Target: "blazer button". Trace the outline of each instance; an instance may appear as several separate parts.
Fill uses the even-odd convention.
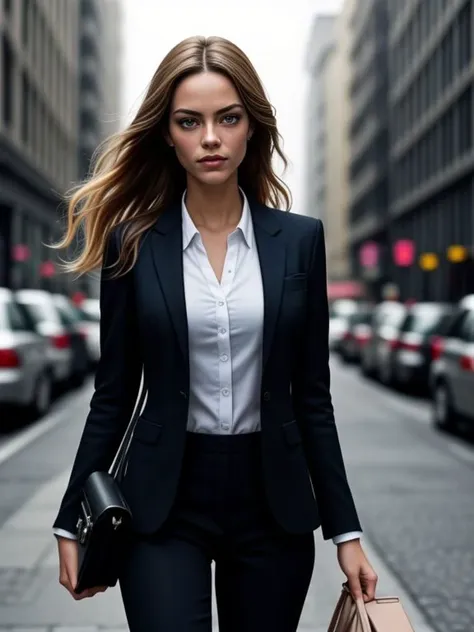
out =
[[[263,397],[265,401],[269,401],[271,397],[270,392],[266,391],[263,396]]]
[[[180,395],[185,399],[187,399],[187,393],[183,391],[180,391]]]

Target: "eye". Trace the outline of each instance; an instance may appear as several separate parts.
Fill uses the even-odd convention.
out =
[[[189,118],[185,118],[178,121],[178,123],[182,128],[187,129],[191,129],[193,128],[192,124],[197,122],[193,119]],[[187,125],[190,124],[192,125]]]
[[[241,116],[237,114],[229,114],[225,116],[223,120],[228,124],[232,124],[231,125],[235,124],[240,120]]]

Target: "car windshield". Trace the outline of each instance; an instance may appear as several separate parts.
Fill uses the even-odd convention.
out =
[[[58,317],[53,307],[47,303],[29,303],[24,302],[20,303],[24,306],[33,322],[36,324],[43,322],[51,322],[58,323]]]
[[[5,301],[0,301],[0,330],[4,330],[8,329],[7,307]]]
[[[89,311],[80,307],[77,308],[78,317],[79,315],[80,320],[88,322],[99,322],[100,320],[100,313],[98,312],[93,313],[92,311]]]
[[[364,324],[369,324],[371,319],[371,316],[372,312],[370,311],[358,311],[350,316],[349,318],[349,322],[353,325]]]
[[[406,331],[422,334],[431,334],[437,332],[440,327],[449,316],[449,313],[439,305],[435,305],[431,306],[419,306],[412,309],[408,316],[403,329]]]

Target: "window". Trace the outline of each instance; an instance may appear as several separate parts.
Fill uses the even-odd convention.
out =
[[[9,301],[6,306],[7,317],[11,331],[31,331],[31,321],[26,318],[23,310],[20,309],[16,303]]]
[[[3,49],[3,74],[2,97],[3,119],[6,126],[10,126],[13,121],[13,55],[11,47],[6,36],[4,34],[2,43]]]
[[[459,114],[458,121],[459,126],[458,131],[458,138],[459,152],[461,155],[470,150],[473,144],[472,113],[472,109],[473,105],[472,100],[472,87],[470,86],[461,96],[458,102],[458,110]]]
[[[457,20],[458,24],[459,42],[458,57],[456,66],[459,70],[463,70],[469,63],[472,55],[471,32],[471,22],[472,2],[469,1],[460,12]]]
[[[406,331],[427,335],[433,334],[438,332],[441,324],[447,316],[446,311],[441,305],[428,305],[424,306],[414,307],[408,315],[406,320],[403,326],[403,330]]]

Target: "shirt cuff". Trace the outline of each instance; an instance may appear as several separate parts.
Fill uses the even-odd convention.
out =
[[[362,535],[362,531],[352,531],[354,532],[350,532],[343,534],[338,535],[332,538],[334,544],[337,545],[342,543],[345,542],[357,539],[360,539]]]
[[[53,528],[53,531],[54,535],[66,538],[68,539],[77,540],[77,539],[76,535],[70,532],[63,529],[57,528]]]

